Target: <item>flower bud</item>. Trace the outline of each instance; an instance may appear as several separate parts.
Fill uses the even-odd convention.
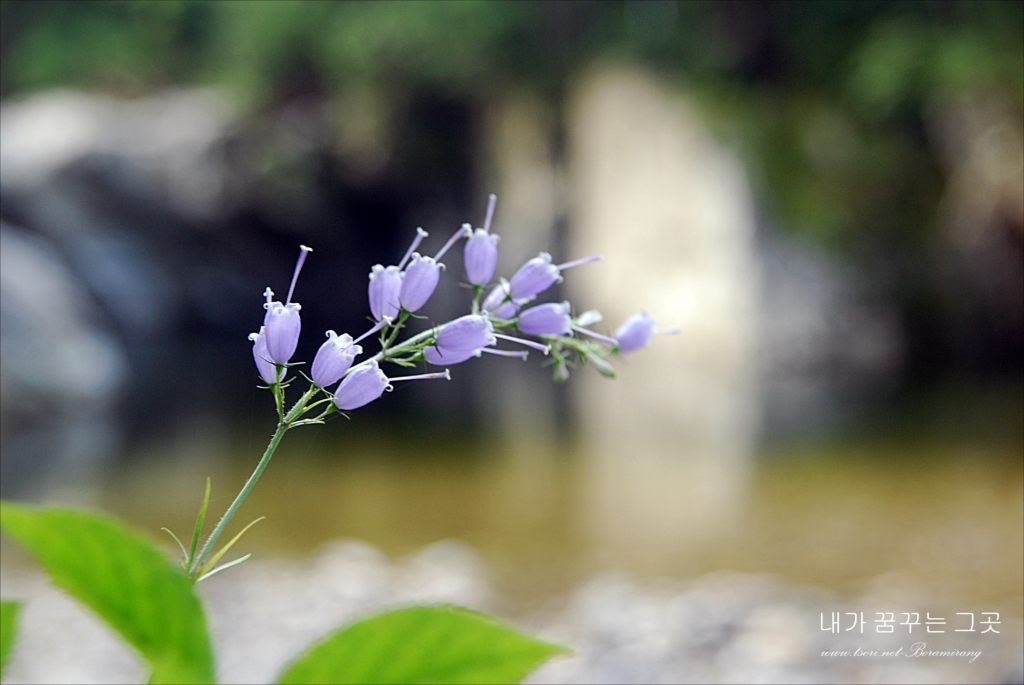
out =
[[[522,303],[516,303],[510,299],[510,287],[508,282],[503,279],[500,283],[493,288],[484,300],[481,306],[482,310],[496,317],[504,319],[510,319],[514,317],[519,308]]]
[[[618,352],[628,353],[645,347],[655,333],[655,321],[645,312],[640,312],[628,318],[616,331],[614,337],[618,344]]]
[[[399,293],[402,283],[403,275],[397,266],[384,267],[378,264],[372,267],[369,277],[368,293],[371,312],[375,320],[381,321],[386,317],[397,318],[399,311]]]
[[[276,366],[270,359],[266,343],[265,328],[261,327],[259,333],[253,333],[249,335],[249,340],[254,342],[253,351],[254,359],[259,373],[262,379],[269,385],[277,382],[276,373]],[[281,379],[282,381],[287,369],[281,369]]]
[[[410,263],[404,272],[398,299],[401,307],[410,312],[414,312],[421,308],[429,299],[438,284],[441,266],[431,257],[424,257],[415,252]]]
[[[470,284],[481,286],[490,282],[494,273],[497,257],[497,244],[500,236],[488,233],[483,229],[478,228],[471,235],[464,248],[464,261],[467,278]]]
[[[337,407],[344,411],[353,410],[363,406],[379,398],[390,385],[388,379],[378,366],[375,360],[370,365],[357,368],[344,378],[334,393],[334,401]]]
[[[339,336],[332,330],[328,330],[327,334],[328,340],[322,344],[315,357],[311,367],[311,378],[316,385],[322,388],[337,382],[351,366],[355,357],[362,353],[362,347],[354,343],[350,335],[346,334]]]
[[[569,301],[560,303],[547,303],[527,309],[519,313],[517,325],[521,332],[531,335],[545,335],[556,336],[569,334],[572,329],[572,321],[569,313],[570,307]]]

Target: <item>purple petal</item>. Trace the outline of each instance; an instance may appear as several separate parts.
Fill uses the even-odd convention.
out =
[[[279,364],[286,364],[295,352],[301,329],[301,322],[299,314],[299,305],[295,303],[285,305],[278,302],[271,302],[267,307],[264,323],[267,350],[272,361]]]
[[[343,379],[334,394],[334,401],[338,408],[345,411],[357,409],[379,398],[389,386],[388,379],[375,362],[367,366],[358,368]]]
[[[649,342],[655,331],[655,321],[645,312],[639,312],[628,319],[617,329],[614,336],[618,343],[619,352],[628,353],[645,347]]]
[[[397,318],[399,311],[398,301],[402,280],[402,272],[395,266],[384,267],[380,264],[373,266],[369,277],[368,293],[371,312],[375,320],[380,321],[386,317]]]
[[[568,335],[571,330],[571,318],[569,314],[570,306],[568,302],[561,303],[550,303],[532,307],[519,313],[517,325],[521,332],[532,335]]]
[[[476,229],[465,245],[464,252],[465,269],[469,283],[476,285],[485,285],[490,282],[493,276],[497,258],[497,243],[500,238],[496,235],[487,233],[482,229]]]
[[[438,284],[440,272],[440,267],[434,259],[414,253],[411,262],[405,269],[398,298],[401,307],[410,312],[414,312],[420,309],[429,299]]]

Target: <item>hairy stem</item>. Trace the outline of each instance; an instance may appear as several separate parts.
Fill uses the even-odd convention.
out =
[[[233,517],[253,488],[268,464],[287,430],[291,427],[292,423],[304,413],[307,403],[318,390],[312,386],[296,403],[283,418],[279,423],[260,461],[240,492],[212,531],[189,569],[190,575],[200,568],[213,549],[217,541]]]

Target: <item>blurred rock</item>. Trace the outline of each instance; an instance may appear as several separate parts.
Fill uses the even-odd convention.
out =
[[[752,199],[742,167],[712,139],[691,112],[684,99],[645,73],[621,69],[597,72],[582,82],[572,98],[569,118],[571,210],[570,256],[605,255],[605,261],[575,269],[566,277],[578,311],[599,307],[606,320],[595,329],[608,334],[633,313],[645,308],[662,327],[681,326],[682,335],[655,338],[649,350],[622,358],[617,379],[612,383],[587,369],[578,369],[572,382],[581,428],[593,472],[588,514],[597,534],[615,545],[700,536],[728,522],[739,505],[758,424],[756,381],[758,263],[754,247],[755,220]]]
[[[0,482],[4,496],[36,496],[43,487],[65,486],[88,475],[93,467],[115,455],[119,446],[120,426],[114,410],[124,385],[127,368],[125,351],[104,321],[92,298],[49,242],[0,221],[0,318],[2,322],[2,345],[0,349]]]

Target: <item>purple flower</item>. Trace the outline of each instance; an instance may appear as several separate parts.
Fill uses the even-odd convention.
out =
[[[493,326],[487,317],[482,315],[467,315],[449,322],[440,328],[435,338],[435,344],[423,350],[424,358],[429,362],[437,365],[461,363],[474,356],[479,356],[481,349],[496,343]]]
[[[267,311],[264,320],[264,335],[270,360],[277,364],[286,364],[294,353],[301,330],[301,322],[299,314],[300,305],[291,301],[299,273],[311,248],[300,246],[300,252],[285,303],[272,300],[274,293],[268,286],[265,292],[266,302],[264,306]]]
[[[332,330],[328,330],[327,334],[328,340],[322,344],[315,357],[311,367],[311,378],[316,385],[321,388],[337,383],[351,366],[355,357],[362,353],[362,347],[354,343],[350,335],[346,334],[339,336]]]
[[[493,288],[484,300],[481,306],[482,310],[496,317],[504,319],[510,319],[514,317],[522,302],[517,303],[511,300],[509,283],[503,279],[500,283]]]
[[[497,244],[500,238],[494,234],[490,234],[486,230],[477,228],[472,234],[464,247],[464,259],[467,278],[470,284],[481,286],[490,282],[493,276],[497,258]]]
[[[420,309],[429,299],[438,284],[441,266],[432,257],[423,257],[418,253],[413,253],[411,262],[404,272],[398,298],[401,307],[410,312],[414,312]]]
[[[397,266],[384,267],[379,264],[372,267],[369,279],[368,294],[371,312],[375,320],[381,321],[386,317],[397,318],[399,311],[399,293],[402,283],[402,273]]]
[[[470,284],[481,286],[490,282],[493,276],[497,257],[497,244],[499,240],[499,236],[489,233],[490,224],[492,220],[497,197],[492,193],[489,197],[487,212],[483,228],[471,233],[464,250],[464,260],[467,277]],[[469,229],[470,225],[466,224],[463,229]]]
[[[517,325],[521,332],[531,335],[548,335],[553,336],[568,335],[572,329],[572,320],[569,314],[570,306],[569,301],[560,303],[550,303],[534,306],[519,313]]]
[[[679,329],[656,330],[654,320],[645,312],[640,312],[628,318],[616,331],[614,337],[617,342],[619,352],[628,353],[645,347],[655,334],[670,334],[677,333]]]
[[[443,379],[450,380],[450,375],[446,369],[443,373],[433,373],[393,378],[389,379],[380,369],[375,360],[366,366],[361,366],[352,371],[344,378],[334,394],[334,401],[337,407],[344,411],[353,410],[366,405],[380,397],[385,390],[391,389],[391,382],[414,380]]]
[[[511,296],[516,301],[534,297],[561,280],[561,271],[576,266],[601,259],[601,256],[592,256],[557,265],[552,265],[550,253],[542,252],[539,256],[527,261],[513,276],[510,282]]]
[[[269,385],[277,382],[276,373],[276,365],[270,359],[266,343],[265,328],[261,327],[259,333],[251,333],[247,339],[254,342],[253,351],[254,359],[259,373],[262,379]],[[281,379],[282,381],[287,369],[281,368]]]
[[[438,261],[451,247],[458,240],[468,233],[467,227],[463,226],[457,231],[434,257],[424,257],[414,251],[411,255],[412,259],[406,268],[403,277],[398,299],[401,307],[407,311],[414,312],[420,309],[429,299],[436,288],[441,270],[445,266]]]
[[[334,393],[334,401],[337,407],[342,410],[353,410],[363,406],[379,398],[386,389],[390,388],[389,380],[380,369],[375,360],[370,365],[357,368],[344,378]]]
[[[435,347],[447,351],[474,351],[486,346],[493,345],[496,341],[492,324],[486,316],[480,315],[465,315],[446,324],[439,329],[435,339]]]

